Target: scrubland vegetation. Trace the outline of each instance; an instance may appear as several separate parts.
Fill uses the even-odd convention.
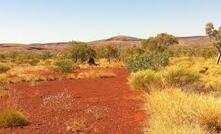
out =
[[[220,59],[220,52],[217,60],[217,64],[214,63],[215,55],[216,52],[213,49],[213,53],[208,49],[199,52],[204,52],[199,55],[194,54],[200,51],[191,52],[187,52],[176,55],[176,52],[170,55],[169,62],[160,69],[146,68],[141,64],[148,64],[148,60],[144,63],[137,63],[136,70],[133,70],[129,78],[129,83],[132,89],[144,91],[145,93],[146,103],[145,108],[150,115],[150,119],[147,118],[145,132],[149,134],[215,134],[221,132],[221,97],[220,82],[221,73],[220,75],[221,66],[218,64]],[[215,30],[212,24],[210,22],[206,28],[207,33],[214,42],[215,48],[220,49],[220,31]],[[171,50],[172,46],[168,46],[163,48],[170,53],[175,50]],[[161,52],[161,50],[151,47],[152,52],[153,51]],[[184,48],[179,51],[184,52]],[[157,64],[158,60],[153,61]],[[143,45],[152,45],[152,43],[148,44]],[[150,38],[148,41],[155,38]]]
[[[206,28],[207,33],[213,41],[215,47],[203,47],[181,46],[177,45],[178,41],[174,36],[163,33],[145,40],[140,44],[131,48],[127,48],[121,49],[109,46],[93,47],[81,42],[70,42],[70,47],[62,51],[46,51],[25,53],[13,52],[2,53],[0,57],[0,81],[1,87],[12,83],[31,82],[50,81],[72,79],[90,79],[113,78],[118,76],[112,71],[106,71],[105,68],[117,68],[126,67],[129,73],[128,83],[132,89],[142,91],[145,97],[145,108],[150,115],[150,119],[146,120],[145,132],[149,134],[212,134],[221,132],[221,66],[218,64],[220,59],[220,30],[215,30],[210,22]],[[2,107],[0,113],[0,127],[15,127],[28,125],[28,120],[25,115],[17,110],[9,110]],[[68,102],[71,96],[62,94],[55,96],[51,96],[43,99],[44,105],[48,108],[52,107],[53,112],[65,105],[67,98]],[[83,132],[85,128],[84,122],[75,120],[68,122],[67,129],[74,131]],[[0,100],[9,97],[10,89],[0,88]],[[218,51],[218,57],[217,64],[215,64],[216,48]]]
[[[133,89],[142,90],[148,92],[146,102],[146,107],[148,112],[151,112],[151,118],[148,122],[149,128],[147,132],[155,134],[162,133],[176,133],[181,134],[196,133],[203,134],[219,132],[221,125],[220,119],[221,115],[221,91],[219,86],[220,80],[220,75],[217,71],[221,69],[219,65],[214,64],[214,60],[210,59],[198,58],[187,58],[184,61],[183,58],[176,58],[171,60],[171,62],[166,68],[159,71],[153,71],[149,70],[132,73],[129,79],[129,82]]]

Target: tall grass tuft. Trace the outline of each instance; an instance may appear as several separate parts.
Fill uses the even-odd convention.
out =
[[[211,96],[205,96],[197,94],[189,94],[182,91],[178,89],[173,89],[169,90],[151,92],[147,97],[147,110],[151,112],[151,118],[149,121],[149,127],[148,132],[151,134],[207,134],[211,134],[214,132],[219,132],[221,127],[221,100]]]
[[[83,72],[79,74],[78,74],[77,78],[80,79],[88,79],[103,78],[111,78],[116,77],[116,74],[111,71],[96,70],[90,70],[88,71]]]
[[[174,66],[176,67],[172,67],[167,70],[164,74],[164,79],[166,83],[173,86],[180,87],[190,84],[194,84],[192,83],[199,81],[200,76],[199,76],[198,72],[196,72],[190,69],[186,68],[182,66]]]
[[[8,65],[4,63],[0,63],[0,73],[6,73],[9,69],[10,71],[10,69],[9,65]]]
[[[24,115],[20,112],[12,110],[6,110],[2,112],[0,112],[0,127],[13,127],[24,126],[28,125],[28,121]]]
[[[145,70],[147,71],[141,71],[134,73],[131,74],[129,78],[129,83],[133,89],[139,90],[143,90],[147,92],[148,92],[152,89],[158,87],[160,87],[162,84],[162,78],[160,74],[161,73],[158,73],[154,71],[150,70]]]

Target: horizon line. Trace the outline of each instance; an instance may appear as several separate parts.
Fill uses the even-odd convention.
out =
[[[26,43],[22,42],[0,42],[0,45],[8,44],[9,45],[27,45],[42,44],[46,44],[61,43],[65,43],[73,41],[82,42],[89,43],[99,41],[105,40],[116,37],[122,36],[135,38],[143,40],[141,39],[147,39],[151,37],[152,37],[154,36],[149,36],[146,38],[142,38],[134,36],[124,35],[117,35],[115,36],[110,36],[105,38],[90,40],[90,41],[74,40],[73,39],[68,41],[51,41],[35,42]],[[208,35],[202,35],[198,34],[200,35],[194,35],[178,36],[174,36],[177,38],[184,38],[199,37],[205,37]]]

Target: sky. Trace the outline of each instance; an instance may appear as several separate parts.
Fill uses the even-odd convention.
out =
[[[118,35],[124,35],[133,36],[141,38],[147,38],[155,35],[158,33],[166,32],[178,36],[184,36],[205,35],[204,27],[207,22],[213,22],[217,27],[221,25],[221,0],[0,0],[0,43],[33,43],[56,42],[76,40],[79,41],[91,41],[99,39],[107,38]]]

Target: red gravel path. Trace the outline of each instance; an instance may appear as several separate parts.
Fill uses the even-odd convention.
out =
[[[22,128],[6,129],[0,129],[0,134],[67,134],[72,133],[67,131],[67,122],[71,120],[77,120],[83,122],[84,133],[89,134],[142,134],[142,124],[144,117],[144,113],[141,109],[143,106],[143,101],[136,99],[140,94],[130,90],[127,84],[127,74],[126,70],[122,68],[113,70],[117,74],[117,78],[99,79],[71,80],[56,81],[44,83],[34,86],[27,83],[19,84],[15,85],[14,87],[18,93],[19,105],[28,118],[31,123],[27,126]]]

